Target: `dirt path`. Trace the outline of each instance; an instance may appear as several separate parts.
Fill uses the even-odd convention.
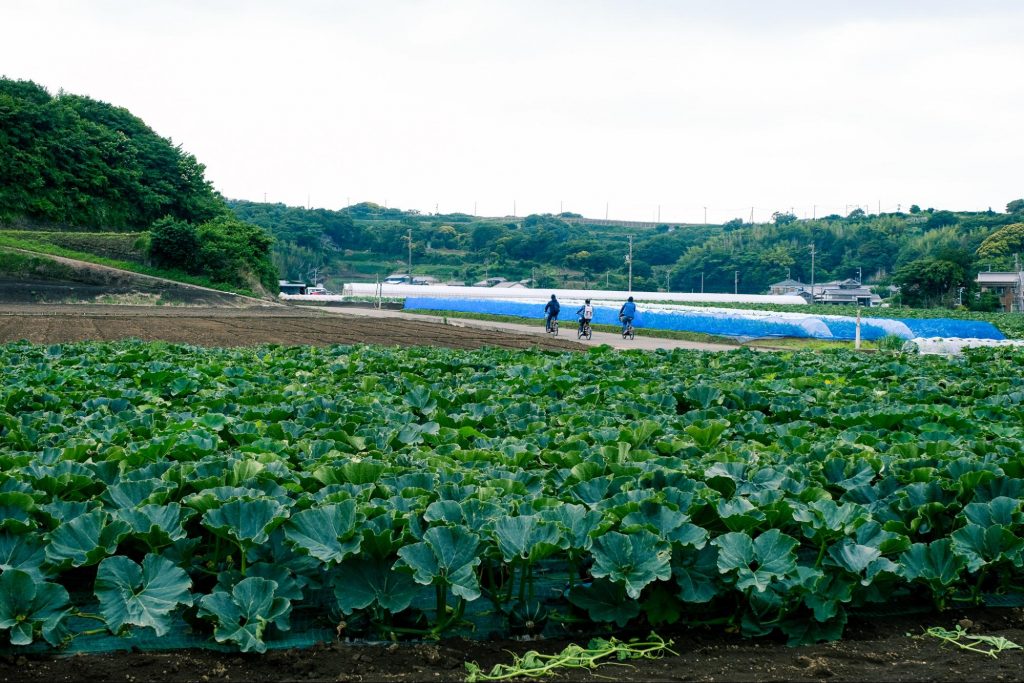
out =
[[[336,314],[395,320],[430,320],[438,322],[447,319],[447,324],[452,326],[514,333],[518,334],[552,338],[552,335],[546,334],[542,320],[520,323],[479,320],[464,318],[446,318],[439,316],[369,308],[358,308],[335,309],[317,306],[317,309]],[[558,339],[566,339],[588,346],[597,346],[605,344],[617,349],[627,350],[631,349],[650,350],[682,348],[709,351],[728,351],[738,349],[739,345],[731,345],[688,341],[645,336],[642,330],[638,330],[635,339],[625,341],[620,334],[606,332],[594,331],[591,340],[577,339],[576,322],[571,321],[562,321]],[[311,308],[303,305],[298,308]]]

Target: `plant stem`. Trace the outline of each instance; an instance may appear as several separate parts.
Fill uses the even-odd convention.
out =
[[[447,615],[447,606],[446,602],[447,596],[447,587],[444,583],[440,583],[435,586],[437,615],[436,619],[439,627],[445,622]]]

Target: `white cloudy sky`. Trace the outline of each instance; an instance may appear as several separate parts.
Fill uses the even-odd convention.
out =
[[[429,212],[474,211],[487,216],[564,210],[622,219],[703,221],[715,222],[791,209],[801,217],[864,208],[872,212],[919,205],[962,210],[1004,209],[1006,202],[1024,195],[1024,2],[988,0],[678,0],[337,0],[0,0],[0,74],[124,106],[205,163],[209,180],[227,197],[336,208],[363,200]]]

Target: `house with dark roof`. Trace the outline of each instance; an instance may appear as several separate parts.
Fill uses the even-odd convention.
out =
[[[981,292],[991,292],[999,298],[1003,312],[1024,312],[1024,272],[1005,272],[989,271],[978,273],[976,281],[979,285]]]
[[[774,283],[769,286],[769,295],[785,295],[796,294],[804,290],[810,290],[809,286],[801,282],[791,279],[787,279],[782,281]]]
[[[878,306],[881,302],[881,297],[871,292],[869,288],[863,286],[859,280],[851,279],[827,283],[814,287],[814,295],[815,303],[839,305],[854,305],[867,307]]]

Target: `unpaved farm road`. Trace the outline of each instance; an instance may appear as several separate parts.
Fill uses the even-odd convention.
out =
[[[468,350],[488,346],[511,349],[579,350],[605,344],[617,349],[657,350],[678,348],[711,351],[732,350],[739,347],[646,337],[640,331],[634,340],[623,340],[619,334],[594,331],[592,340],[577,340],[575,322],[567,321],[558,337],[544,333],[542,324],[523,324],[440,317],[369,308],[334,309],[315,306],[271,306],[250,308],[73,304],[32,304],[0,302],[0,343],[22,340],[42,344],[88,341],[110,341],[133,338],[148,341],[164,341],[205,346],[251,346],[261,344],[301,345],[364,344],[412,346],[438,346]]]
[[[575,320],[560,321],[559,339],[563,339],[588,346],[598,346],[604,344],[620,350],[636,349],[645,350],[672,349],[686,349],[710,351],[731,351],[742,347],[723,344],[697,342],[644,336],[643,331],[638,329],[635,339],[630,340],[622,339],[621,334],[593,331],[591,340],[577,339],[577,324]],[[447,326],[473,328],[541,338],[556,339],[553,336],[544,332],[542,320],[531,324],[481,320],[462,318],[445,318],[441,316],[407,313],[400,311],[359,308],[333,309],[326,307],[316,306],[317,310],[324,310],[336,314],[388,319],[429,320],[442,323],[446,320]]]

